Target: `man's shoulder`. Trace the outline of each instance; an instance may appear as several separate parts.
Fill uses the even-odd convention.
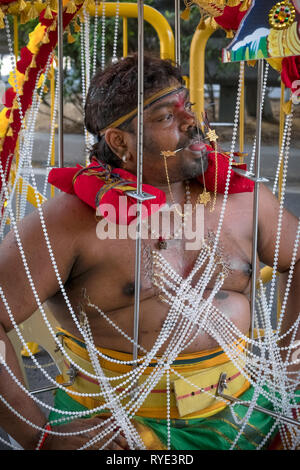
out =
[[[90,218],[94,216],[95,212],[96,211],[82,201],[75,195],[65,193],[61,193],[43,203],[43,213],[48,217],[55,218],[57,221],[74,220],[74,222],[81,218]]]

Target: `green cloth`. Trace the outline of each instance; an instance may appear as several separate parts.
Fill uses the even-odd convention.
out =
[[[229,450],[231,447],[241,427],[234,421],[229,406],[222,411],[208,418],[191,419],[187,420],[181,419],[171,420],[171,448],[174,450]],[[274,419],[268,415],[257,411],[253,411],[249,421],[245,427],[243,432],[234,448],[237,450],[255,450],[270,431],[274,423]],[[85,407],[74,400],[59,388],[55,397],[55,406],[57,410],[74,411],[86,411]],[[150,427],[164,444],[167,445],[167,420],[137,417],[136,420]],[[272,405],[264,396],[260,395],[257,401],[258,405],[271,410],[273,409]],[[247,412],[248,408],[242,405],[235,405],[234,410],[240,420]],[[239,397],[240,400],[248,401],[252,399],[254,391],[252,387]],[[57,412],[51,411],[49,418],[49,422],[54,425],[60,423],[51,423],[53,420],[60,419],[65,416]],[[278,431],[276,426],[262,449],[267,449]],[[300,392],[297,396],[297,402],[300,402]]]

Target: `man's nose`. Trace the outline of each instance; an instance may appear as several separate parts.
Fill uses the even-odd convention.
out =
[[[193,112],[188,110],[183,110],[180,117],[180,130],[183,132],[187,132],[190,127],[194,127],[196,123],[196,118]]]

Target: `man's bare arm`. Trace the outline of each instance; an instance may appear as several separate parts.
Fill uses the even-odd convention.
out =
[[[259,240],[258,249],[260,260],[269,266],[273,266],[276,240],[276,232],[278,223],[279,205],[278,201],[266,187],[262,186],[260,190],[259,219]],[[281,278],[286,280],[292,259],[293,250],[297,231],[298,219],[288,211],[284,210],[283,215],[281,236],[279,248],[278,265],[277,269],[281,274]],[[299,245],[296,254],[294,270],[292,281],[290,288],[287,305],[280,332],[284,335],[295,322],[300,312],[300,249]],[[290,334],[281,341],[280,346],[289,346],[291,338]],[[300,340],[300,328],[298,327],[297,333],[295,339]],[[289,368],[289,370],[299,370],[299,364]],[[283,283],[281,281],[281,294],[284,290]],[[285,357],[285,352],[282,357]]]

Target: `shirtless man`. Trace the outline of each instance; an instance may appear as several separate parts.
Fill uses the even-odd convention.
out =
[[[128,336],[133,337],[134,276],[135,240],[99,240],[96,235],[95,211],[74,195],[62,193],[43,204],[43,213],[59,272],[74,311],[83,303],[83,289],[93,304],[98,305]],[[166,193],[167,203],[172,204],[161,151],[184,148],[173,158],[168,159],[169,176],[174,200],[183,206],[185,198],[184,181],[189,180],[193,206],[202,187],[194,178],[201,174],[203,162],[206,169],[206,152],[189,148],[195,134],[195,121],[187,91],[183,89],[160,98],[144,109],[144,153],[143,182],[159,188]],[[136,174],[137,149],[137,115],[118,127],[110,127],[111,123],[136,107],[137,57],[128,57],[94,77],[87,100],[86,113],[86,128],[100,138],[91,153],[100,160]],[[230,271],[214,301],[216,306],[246,335],[249,331],[250,319],[249,294],[250,290],[253,199],[253,192],[230,195],[228,202],[220,240],[220,244]],[[33,212],[19,223],[21,238],[36,289],[42,302],[47,301],[59,324],[73,335],[81,337],[67,310],[52,266],[37,212]],[[26,276],[14,235],[10,232],[1,245],[0,254],[0,283],[17,322],[21,323],[33,314],[37,306]],[[142,266],[140,307],[139,344],[147,350],[151,349],[168,311],[168,306],[160,301],[159,294],[146,271]],[[256,270],[260,261],[270,266],[273,262],[278,208],[277,201],[266,187],[261,185],[259,207],[259,237]],[[179,89],[183,83],[179,71],[163,61],[145,57],[145,98],[164,88],[174,85]],[[33,401],[18,390],[2,366],[1,372],[0,391],[10,404],[38,426],[44,427],[46,418]],[[100,347],[131,353],[132,345],[93,310],[85,307],[96,345]],[[34,449],[41,434],[17,418],[1,403],[1,426],[26,449]],[[188,276],[199,252],[185,249],[185,240],[170,240],[163,255],[181,276]],[[278,270],[283,273],[289,269],[297,224],[296,218],[285,210],[283,220],[285,232],[280,248]],[[299,289],[300,267],[299,252],[283,330],[288,329],[295,320],[300,309]],[[6,360],[21,380],[15,355],[6,334],[12,327],[4,305],[0,302],[1,338],[6,344]],[[73,437],[48,436],[44,449],[76,449],[86,442],[87,437],[83,434]],[[223,196],[218,194],[213,213],[205,206],[204,234],[214,233],[217,228]],[[218,347],[216,341],[206,333],[201,333],[183,353],[197,352]],[[81,419],[59,426],[57,430],[67,432],[85,429],[98,422],[96,417],[88,421]],[[117,449],[128,448],[125,439],[119,436],[109,448]],[[156,248],[157,240],[143,240],[143,253]],[[215,282],[212,278],[206,296]],[[98,136],[104,128],[103,137]]]

